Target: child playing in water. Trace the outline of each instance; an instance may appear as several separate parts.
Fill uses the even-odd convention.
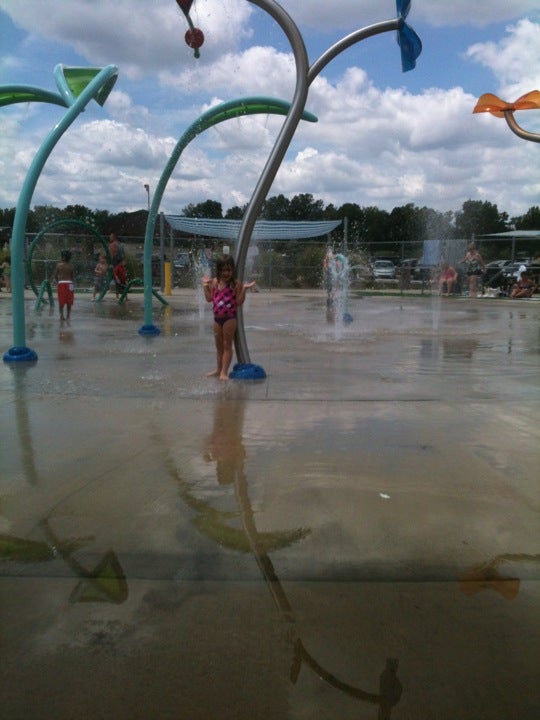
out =
[[[125,258],[122,258],[119,262],[114,268],[113,273],[115,283],[115,287],[116,297],[118,298],[122,295],[126,288],[128,282],[126,262]]]
[[[61,260],[57,265],[54,274],[54,278],[57,282],[58,301],[61,321],[70,319],[71,311],[74,299],[74,269],[71,263],[71,252],[67,250],[61,251]],[[64,316],[64,307],[66,307],[66,316]]]
[[[216,264],[216,276],[213,280],[207,276],[203,277],[203,284],[205,299],[213,304],[214,322],[214,335],[216,348],[217,366],[215,370],[207,374],[216,377],[223,381],[227,381],[229,367],[232,360],[233,342],[237,327],[237,308],[244,303],[246,290],[255,286],[255,281],[243,284],[235,276],[235,265],[234,260],[230,255],[218,260]]]
[[[5,259],[1,266],[6,292],[11,293],[11,267],[10,258],[5,258]]]
[[[95,302],[96,296],[97,294],[101,295],[105,289],[105,285],[108,269],[109,268],[105,254],[100,254],[99,259],[94,270],[94,284],[92,302]]]

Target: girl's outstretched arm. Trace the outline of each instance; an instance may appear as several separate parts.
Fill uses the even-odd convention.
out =
[[[255,286],[257,282],[253,281],[243,283],[237,280],[235,290],[237,305],[241,305],[245,302],[246,290],[251,288]]]

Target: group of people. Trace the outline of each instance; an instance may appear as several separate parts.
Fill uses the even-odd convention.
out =
[[[216,369],[207,374],[223,380],[227,380],[233,353],[233,343],[237,328],[237,310],[244,303],[247,290],[255,286],[255,281],[242,283],[236,276],[234,259],[230,255],[217,260],[215,277],[204,276],[203,281],[204,294],[207,302],[212,303],[214,322],[214,335],[216,350]],[[70,320],[74,297],[74,286],[75,274],[71,259],[72,255],[68,249],[61,252],[61,259],[55,268],[54,277],[57,283],[60,320]],[[111,235],[109,250],[112,259],[116,296],[123,292],[127,283],[127,275],[125,258],[115,235]],[[92,301],[95,301],[97,294],[103,292],[108,275],[109,266],[106,255],[102,252],[94,270],[95,281]]]
[[[53,277],[57,284],[59,311],[60,321],[69,320],[71,316],[71,311],[74,301],[74,293],[75,271],[71,262],[72,254],[69,250],[63,250],[61,254],[61,260],[56,266]],[[112,261],[116,298],[118,299],[125,289],[128,283],[126,263],[124,251],[115,234],[111,233],[109,243],[109,253]],[[97,296],[103,294],[106,289],[109,273],[109,265],[106,253],[101,253],[94,269],[94,280],[92,302],[95,302]]]
[[[222,380],[227,380],[233,353],[233,343],[237,328],[237,309],[245,303],[246,291],[254,287],[256,282],[241,282],[236,276],[234,259],[229,255],[217,260],[215,277],[203,276],[204,295],[207,302],[212,304],[214,323],[213,327],[216,352],[216,368],[208,373],[208,377],[216,377]],[[73,302],[74,269],[71,263],[71,253],[66,250],[61,252],[61,260],[56,267],[54,277],[58,285],[58,299],[61,319],[69,319]],[[127,271],[123,250],[115,235],[110,234],[109,251],[112,260],[116,297],[118,298],[127,286]],[[472,242],[465,256],[459,263],[466,265],[466,271],[469,281],[469,297],[475,297],[478,291],[478,279],[482,277],[485,270],[485,262]],[[440,294],[451,295],[458,277],[457,270],[447,262],[442,262],[438,279]],[[104,291],[108,276],[109,266],[106,254],[102,253],[94,270],[95,277],[93,299]],[[512,291],[511,298],[531,297],[538,287],[525,268]]]
[[[475,297],[478,292],[478,282],[485,270],[485,265],[481,255],[477,250],[474,243],[471,243],[465,256],[458,264],[465,264],[469,287],[469,297]],[[442,261],[436,278],[438,285],[439,295],[449,296],[453,294],[458,280],[458,274],[455,268],[446,261]]]
[[[115,285],[115,291],[117,300],[125,290],[128,282],[127,272],[124,248],[118,239],[115,233],[111,233],[109,239],[109,253],[111,258],[113,270],[113,278]]]
[[[478,251],[474,243],[470,243],[466,255],[457,263],[465,265],[465,271],[468,279],[469,291],[469,297],[476,297],[479,290],[479,282],[485,271],[485,264],[481,255]],[[438,281],[439,285],[439,294],[448,296],[453,294],[454,287],[458,279],[458,274],[455,268],[445,261],[441,263]]]
[[[469,297],[476,297],[479,293],[481,279],[485,272],[485,263],[474,243],[470,243],[466,254],[459,264],[464,264],[469,284]],[[516,281],[510,291],[510,298],[531,298],[538,287],[532,275],[526,266],[521,266]],[[440,268],[440,272],[438,280],[439,286],[439,294],[451,295],[458,277],[457,270],[446,262],[442,262]]]

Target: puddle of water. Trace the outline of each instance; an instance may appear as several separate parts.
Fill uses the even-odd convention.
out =
[[[298,306],[293,298],[267,305],[263,292],[251,301],[249,333],[254,361],[263,363],[269,378],[260,384],[222,383],[203,377],[214,361],[211,326],[199,324],[195,299],[168,318],[170,333],[148,342],[137,336],[137,321],[81,309],[63,339],[49,317],[32,318],[32,339],[40,358],[33,368],[0,367],[2,438],[0,531],[3,641],[0,657],[6,680],[2,703],[13,717],[41,717],[45,691],[49,718],[74,712],[115,717],[215,717],[236,718],[367,717],[536,717],[540,709],[531,689],[538,650],[538,431],[537,314],[510,318],[503,304],[482,319],[482,310],[440,304],[437,317],[426,306],[404,301],[378,303],[365,298],[350,307],[354,319],[337,342],[326,324],[323,302]],[[9,342],[9,321],[0,302],[0,337]]]

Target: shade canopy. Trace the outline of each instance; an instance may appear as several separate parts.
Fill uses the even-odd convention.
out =
[[[265,240],[292,240],[313,238],[329,234],[341,224],[342,220],[328,221],[272,221],[262,220],[256,222],[252,235],[252,241]],[[193,218],[177,215],[171,215],[165,214],[165,218],[172,228],[185,233],[199,236],[232,240],[236,240],[239,234],[242,220]]]
[[[478,238],[503,239],[509,239],[513,238],[520,239],[540,239],[540,230],[513,230],[497,233],[491,233],[477,236]]]

